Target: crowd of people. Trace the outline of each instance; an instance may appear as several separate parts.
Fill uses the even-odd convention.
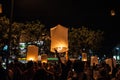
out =
[[[96,65],[90,66],[90,62],[88,61],[84,62],[79,60],[75,60],[73,63],[68,57],[64,63],[62,62],[59,55],[56,50],[56,54],[58,58],[58,61],[56,62],[50,62],[46,63],[38,62],[29,61],[26,63],[22,63],[17,60],[17,59],[10,63],[9,64],[7,68],[8,69],[4,69],[1,64],[0,67],[0,80],[120,80],[120,70],[119,65],[116,65],[116,67],[113,67],[112,72],[110,75],[111,67],[103,61],[100,63]]]

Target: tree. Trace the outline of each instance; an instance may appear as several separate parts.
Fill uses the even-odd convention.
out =
[[[10,20],[4,16],[5,17],[0,17],[0,49],[1,51],[4,46],[9,44],[9,29],[10,29],[9,27],[11,26],[11,32],[10,30],[11,34],[11,40],[10,42],[11,46],[10,44],[11,48],[11,54],[13,54],[17,55],[19,52],[19,43],[22,42],[26,42],[24,43],[30,42],[34,43],[32,42],[36,41],[38,42],[43,40],[45,41],[49,40],[50,41],[48,38],[48,36],[49,36],[47,31],[45,27],[46,26],[39,22],[41,21],[38,20],[29,22],[23,23],[16,22],[10,23]],[[40,47],[44,47],[42,46],[38,46],[40,45],[36,43],[37,46]]]
[[[100,48],[102,40],[103,40],[103,32],[99,30],[95,31],[96,30],[91,30],[83,26],[80,28],[73,28],[69,29],[69,49],[71,53],[72,54],[76,54],[77,55],[83,52],[87,52],[88,54],[89,50],[90,50],[94,51],[93,52],[98,50]]]
[[[8,40],[9,29],[10,23],[9,19],[4,16],[2,17],[0,17],[0,52],[2,52],[4,46],[9,44],[8,43],[9,38]]]
[[[25,42],[30,42],[35,45],[39,47],[39,51],[41,51],[41,48],[45,50],[46,48],[46,43],[45,45],[46,41],[50,40],[48,38],[49,34],[46,28],[44,27],[46,26],[39,22],[41,21],[37,20],[35,20],[37,21],[27,22],[25,23],[24,28],[22,31],[22,35],[21,36],[20,41]],[[44,44],[42,45],[41,46],[41,42],[42,40]]]
[[[42,24],[41,24],[39,20],[35,21],[25,23],[24,30],[23,28],[22,34],[25,34],[27,36],[25,38],[27,39],[24,41],[29,42],[35,41],[42,40],[42,36],[45,32],[45,26]]]
[[[24,24],[22,23],[15,22],[10,26],[12,27],[11,32],[11,44],[12,47],[11,50],[12,48],[11,53],[12,54],[18,55],[19,51],[19,47],[20,39],[21,34],[24,27]]]
[[[14,50],[12,51],[16,51],[13,53],[18,53],[15,48],[18,47],[19,47],[19,43],[22,42],[26,43],[26,44],[30,42],[30,43],[39,47],[39,51],[42,49],[40,48],[44,48],[44,45],[41,45],[40,41],[44,41],[45,44],[45,42],[47,38],[46,39],[47,34],[47,30],[46,29],[44,24],[43,26],[42,22],[41,24],[39,20],[35,20],[37,21],[33,21],[24,23],[20,23],[14,22],[12,25],[12,45],[13,43],[12,47]],[[17,51],[19,51],[18,49]]]

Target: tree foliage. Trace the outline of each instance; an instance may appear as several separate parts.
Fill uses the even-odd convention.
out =
[[[89,52],[89,50],[96,51],[100,48],[102,40],[103,40],[103,32],[99,30],[96,31],[94,30],[89,29],[83,26],[80,28],[71,28],[69,31],[69,46],[70,52],[80,54],[78,53],[82,53],[84,51]]]
[[[43,24],[38,20],[24,23],[20,23],[16,22],[10,23],[9,19],[5,17],[1,17],[0,20],[0,49],[2,49],[2,48],[5,44],[9,44],[6,42],[8,42],[9,34],[8,36],[9,32],[9,27],[13,28],[11,30],[11,47],[14,48],[19,47],[19,43],[22,42],[26,42],[41,41],[45,41],[46,44],[44,44],[44,48],[48,50],[49,48],[50,50],[50,32],[48,31],[47,30]],[[86,52],[89,52],[89,50],[95,51],[99,50],[99,49],[101,45],[101,43],[103,39],[103,32],[99,30],[96,31],[94,30],[89,29],[85,27],[80,27],[82,28],[70,28],[69,31],[69,51],[74,54],[75,53],[77,53],[78,54],[83,52],[83,48]]]
[[[2,47],[6,44],[8,44],[8,36],[10,23],[9,19],[4,16],[2,17],[0,17],[0,49],[2,49]]]
[[[19,52],[19,46],[21,33],[24,26],[24,25],[25,24],[21,23],[14,22],[13,24],[12,22],[11,28],[12,26],[11,33],[11,46],[12,46],[11,50],[12,48],[11,52],[12,54],[16,54],[16,56]]]
[[[24,25],[24,27],[21,33],[21,39],[20,37],[21,41],[26,42],[30,42],[35,41],[42,40],[43,33],[44,35],[46,31],[45,26],[46,25],[41,24],[40,21],[36,20],[38,21],[26,22]]]
[[[12,53],[19,53],[15,51],[20,51],[18,50],[19,48],[19,43],[22,42],[30,42],[43,40],[43,38],[46,38],[46,33],[47,35],[46,31],[47,31],[45,27],[46,26],[39,22],[41,21],[38,20],[29,22],[23,23],[16,22],[10,23],[10,20],[4,16],[5,17],[0,17],[0,48],[1,50],[3,46],[10,43],[9,42],[8,40],[10,40],[11,48]],[[10,38],[12,39],[9,39],[9,30],[11,26],[11,31],[10,31],[11,33]]]

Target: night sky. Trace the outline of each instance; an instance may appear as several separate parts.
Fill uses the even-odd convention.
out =
[[[79,27],[84,26],[93,29],[99,29],[102,31],[104,31],[105,37],[105,42],[103,43],[106,49],[107,48],[113,48],[113,46],[115,46],[120,43],[120,28],[119,30],[120,22],[120,0],[14,0],[13,17],[13,21],[17,21],[21,22],[34,20],[38,19],[42,22],[41,23],[45,24],[48,28],[56,26],[58,24],[60,24],[67,27]],[[0,0],[0,1],[3,5],[3,14],[8,16],[9,18],[10,14],[10,1],[13,1],[11,0]],[[110,12],[113,9],[116,13],[116,15],[111,17]]]

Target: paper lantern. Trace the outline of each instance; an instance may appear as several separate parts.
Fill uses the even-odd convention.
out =
[[[96,56],[91,56],[91,65],[92,67],[94,63],[95,65],[98,64],[98,57]]]
[[[64,27],[60,25],[58,25],[50,29],[51,35],[51,52],[55,52],[54,51],[55,48],[59,53],[66,52],[68,49],[68,28]]]
[[[47,54],[42,54],[41,57],[41,63],[47,63],[48,59],[47,61]]]
[[[41,55],[38,55],[38,61],[41,61]]]
[[[2,4],[0,4],[0,13],[2,13]]]
[[[109,59],[105,59],[106,64],[108,64],[111,68],[111,72],[110,70],[109,74],[112,74],[113,66],[116,67],[116,60],[114,58],[107,58]],[[113,62],[112,60],[113,59]]]
[[[87,61],[87,53],[82,53],[82,61]]]
[[[111,16],[115,16],[115,11],[113,10],[111,10]]]
[[[38,61],[38,47],[34,45],[29,45],[27,51],[28,49],[27,54],[27,59],[26,57],[27,61],[31,60],[34,61]]]

